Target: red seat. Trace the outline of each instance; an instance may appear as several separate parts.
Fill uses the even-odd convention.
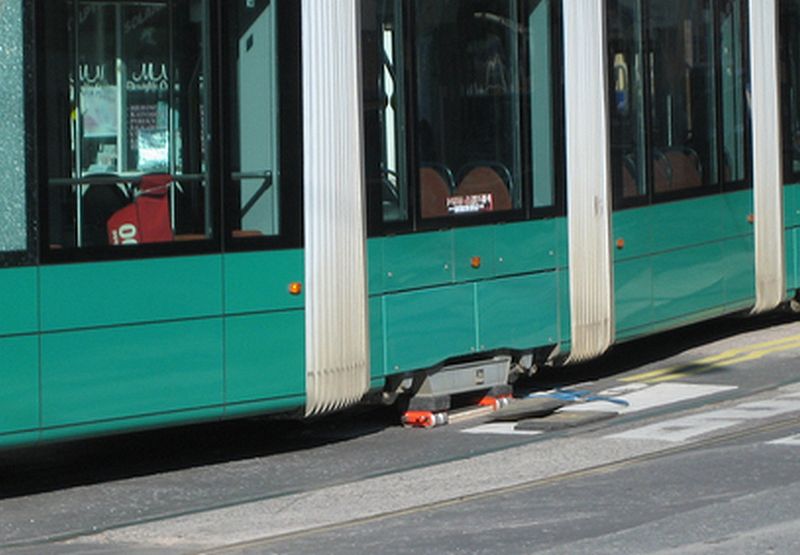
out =
[[[448,215],[447,202],[450,191],[446,181],[438,171],[429,167],[424,167],[420,169],[419,179],[420,189],[421,210],[422,218],[428,219],[433,218],[444,217]]]
[[[506,211],[512,209],[512,200],[509,190],[501,176],[493,169],[487,166],[479,166],[474,168],[464,176],[456,189],[456,195],[472,195],[488,193],[492,195],[492,206],[494,211]]]

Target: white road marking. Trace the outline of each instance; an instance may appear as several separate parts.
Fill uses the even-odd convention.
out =
[[[592,401],[564,407],[563,411],[581,411],[590,410],[613,411],[623,414],[632,413],[679,402],[703,397],[737,389],[736,386],[693,384],[673,382],[659,384],[645,388],[637,387],[631,392],[620,395],[613,395],[614,389],[599,393],[598,395],[612,397],[628,402],[627,406],[607,401]]]
[[[768,444],[775,445],[783,445],[796,446],[800,446],[800,434],[780,439],[768,442]]]
[[[772,417],[792,412],[800,412],[800,399],[789,397],[783,397],[775,399],[743,403],[729,409],[721,409],[699,414],[667,420],[650,425],[607,436],[606,437],[618,439],[643,439],[670,442],[682,442],[702,435],[711,432],[735,426],[744,422]]]
[[[513,435],[538,435],[543,432],[537,431],[518,431],[514,429],[517,423],[518,422],[494,422],[481,425],[471,428],[462,431],[466,433],[477,434],[490,434]]]

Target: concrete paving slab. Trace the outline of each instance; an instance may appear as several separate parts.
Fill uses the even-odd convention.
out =
[[[619,414],[617,412],[609,411],[583,411],[579,412],[557,412],[542,418],[533,418],[520,421],[514,429],[524,431],[555,431],[582,426],[613,418]]]

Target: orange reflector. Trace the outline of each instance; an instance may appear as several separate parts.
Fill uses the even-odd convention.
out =
[[[617,239],[616,244],[617,249],[621,250],[624,249],[625,245],[625,240],[621,238],[619,239]]]
[[[747,219],[748,223],[752,224],[755,222],[755,218],[754,214],[749,214],[747,217]]]
[[[477,256],[471,258],[471,267],[477,269],[481,267],[481,257]]]
[[[289,286],[289,290],[290,294],[295,295],[300,295],[302,292],[302,284],[298,282],[292,282]]]

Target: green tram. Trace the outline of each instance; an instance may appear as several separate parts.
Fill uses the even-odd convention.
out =
[[[269,413],[326,414],[381,392],[388,403],[399,395],[442,394],[497,385],[540,364],[587,360],[600,355],[617,342],[732,312],[770,310],[793,297],[800,284],[800,0],[8,0],[0,3],[0,153],[0,446],[12,446],[120,431]]]

